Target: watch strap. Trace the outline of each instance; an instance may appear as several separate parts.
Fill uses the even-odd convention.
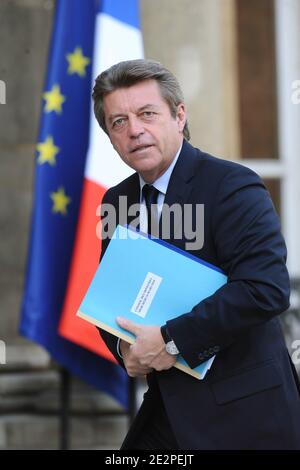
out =
[[[172,339],[168,331],[166,323],[165,325],[161,326],[161,334],[165,343],[166,344],[171,341],[172,341]]]

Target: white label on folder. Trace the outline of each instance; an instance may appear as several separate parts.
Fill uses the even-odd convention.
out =
[[[154,297],[160,284],[163,278],[159,276],[150,272],[148,272],[143,283],[135,301],[131,309],[131,312],[141,317],[145,317],[150,307]]]

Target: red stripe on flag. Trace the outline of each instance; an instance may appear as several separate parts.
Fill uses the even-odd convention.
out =
[[[107,359],[116,362],[112,355],[101,338],[96,327],[76,316],[77,311],[93,277],[98,266],[100,255],[100,241],[96,234],[96,229],[99,222],[99,217],[95,215],[97,208],[101,202],[106,189],[98,184],[85,178],[83,188],[79,219],[74,247],[72,260],[69,277],[67,290],[59,327],[59,333],[67,339],[94,352]]]

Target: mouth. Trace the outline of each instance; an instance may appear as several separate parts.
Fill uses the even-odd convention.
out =
[[[143,151],[153,146],[151,145],[153,144],[148,144],[144,145],[139,145],[135,147],[131,150],[130,149],[130,153],[134,153],[138,152]]]

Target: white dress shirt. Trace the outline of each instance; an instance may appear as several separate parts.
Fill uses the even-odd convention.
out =
[[[174,158],[172,162],[165,172],[156,180],[152,184],[159,192],[157,201],[158,219],[159,219],[161,214],[163,205],[169,182],[171,175],[178,158],[181,151],[182,145],[181,145]],[[148,184],[144,180],[141,175],[139,175],[140,187],[140,205],[141,203],[140,212],[140,231],[146,233],[147,233],[148,226],[147,215],[147,211],[145,201],[142,195],[142,190],[145,184]]]

